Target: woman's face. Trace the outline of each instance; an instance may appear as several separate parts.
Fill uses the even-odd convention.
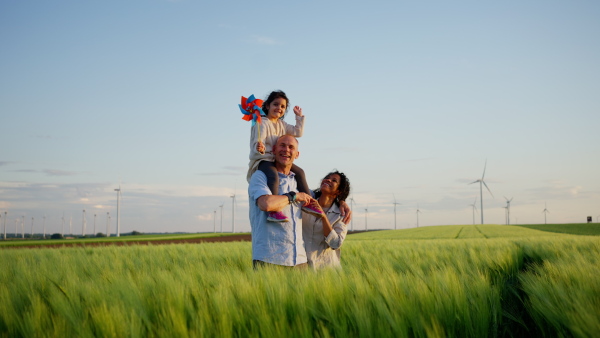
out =
[[[322,180],[320,188],[322,194],[326,194],[328,195],[335,196],[339,194],[339,187],[341,179],[340,175],[336,174],[331,174],[326,177]]]

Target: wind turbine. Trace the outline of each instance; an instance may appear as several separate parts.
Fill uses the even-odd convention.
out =
[[[397,203],[397,201],[395,197],[395,194],[393,194],[394,200],[394,229],[397,230],[396,211],[396,206],[401,204],[399,203]]]
[[[30,218],[32,219],[31,226],[31,238],[33,239],[34,230],[33,232],[34,224],[34,217]]]
[[[44,215],[43,218],[43,239],[46,239],[46,229],[45,225],[46,215]]]
[[[107,212],[106,225],[106,236],[109,237],[110,237],[110,233],[109,218],[110,220],[109,212]]]
[[[62,234],[61,232],[63,239],[64,237],[64,231],[65,221],[64,216],[64,212],[63,210],[62,223]]]
[[[84,208],[82,216],[82,236],[84,236],[85,238],[86,230],[86,211]]]
[[[355,202],[352,196],[350,199],[350,202],[351,212],[353,212],[353,206]],[[353,229],[353,219],[351,219],[351,231],[355,231]]]
[[[22,230],[22,239],[24,239],[25,238],[24,233],[24,220],[25,216],[22,216],[21,226]]]
[[[419,226],[419,213],[421,213],[420,209],[419,211],[419,206],[417,205],[416,215],[417,217],[417,229]]]
[[[216,209],[214,210],[213,225],[213,232],[216,233]]]
[[[506,224],[509,225],[510,225],[510,204],[513,199],[512,196],[510,200],[508,198],[504,197],[506,199],[507,203],[507,220]]]
[[[473,210],[473,224],[475,224],[475,213],[477,209],[476,206],[477,196],[473,204],[468,205],[471,206]]]
[[[4,240],[8,239],[7,238],[6,231],[6,225],[7,215],[7,211],[5,211],[4,214],[4,218],[3,222],[4,226]]]
[[[545,224],[547,224],[546,219],[547,221],[546,216],[548,212],[549,214],[549,210],[547,210],[546,201],[545,203],[545,207],[543,211],[544,215]]]
[[[368,231],[368,225],[367,221],[368,211],[368,204],[367,207],[365,209],[365,231]]]
[[[222,234],[223,230],[223,210],[224,202],[218,207],[221,209],[220,212],[220,231]]]
[[[235,193],[229,197],[233,198],[232,199],[232,233],[236,232],[235,231],[235,200],[236,196]]]
[[[120,207],[121,189],[121,183],[119,183],[119,188],[113,190],[117,192],[117,224],[116,237],[120,237]]]
[[[94,230],[92,235],[95,236],[96,236],[97,232],[96,234],[96,220],[97,214],[94,214]]]
[[[483,207],[482,186],[484,185],[487,187],[486,188],[492,196],[493,198],[493,193],[492,195],[491,191],[485,182],[484,179],[487,164],[487,160],[486,160],[483,173],[482,178],[475,181],[469,184],[479,183],[480,184],[480,188],[481,210],[481,224],[484,224]]]

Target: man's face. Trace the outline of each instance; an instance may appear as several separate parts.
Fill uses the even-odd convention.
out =
[[[298,157],[299,153],[298,148],[298,142],[294,137],[290,136],[281,136],[278,140],[275,146],[274,152],[275,162],[280,164],[284,166],[291,166],[294,160]]]

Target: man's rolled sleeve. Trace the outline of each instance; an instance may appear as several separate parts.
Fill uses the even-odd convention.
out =
[[[253,202],[256,204],[258,199],[262,196],[269,195],[273,195],[269,188],[267,184],[267,178],[265,174],[261,171],[256,171],[252,177],[249,183],[249,187],[248,189],[250,198],[255,201]]]

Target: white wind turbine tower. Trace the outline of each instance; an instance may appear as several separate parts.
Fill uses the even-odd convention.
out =
[[[395,194],[393,194],[394,200],[394,229],[397,230],[397,226],[396,207],[398,205],[400,205],[400,203],[397,203],[397,201],[395,197]]]
[[[33,240],[34,229],[33,231],[34,227],[34,217],[32,217],[31,228],[31,237]]]
[[[233,198],[232,199],[232,233],[236,232],[235,231],[235,200],[236,196],[235,193],[229,197]]]
[[[368,204],[367,207],[365,209],[365,231],[368,231],[368,224],[367,220],[368,214]]]
[[[475,213],[477,209],[476,206],[476,204],[477,196],[473,204],[468,205],[471,206],[472,206],[473,210],[473,224],[475,224]]]
[[[121,189],[121,183],[119,183],[119,188],[113,190],[117,192],[117,222],[116,237],[120,237],[120,207]]]
[[[482,187],[484,184],[486,187],[486,188],[492,196],[493,198],[493,195],[484,180],[485,173],[487,164],[487,160],[486,160],[483,173],[482,178],[475,181],[469,184],[479,183],[480,185],[480,189],[481,209],[480,207],[481,213],[481,224],[484,224],[483,202]]]
[[[545,207],[543,211],[544,215],[545,224],[547,224],[547,217],[546,219],[547,213],[549,213],[549,210],[547,208],[546,201],[545,203]]]
[[[421,213],[420,209],[419,211],[419,206],[417,205],[416,215],[417,221],[417,229],[419,226],[419,213]]]
[[[216,233],[216,212],[217,212],[215,208],[214,212],[213,221],[213,232]]]
[[[510,200],[504,196],[507,202],[507,208],[506,206],[507,212],[507,220],[506,224],[509,225],[510,225],[510,204],[513,199],[512,196]]]
[[[110,231],[109,218],[110,220],[109,212],[107,212],[106,225],[106,236],[109,237],[110,237]]]
[[[46,239],[46,229],[45,225],[46,215],[44,215],[43,218],[43,239]]]
[[[23,240],[25,238],[24,233],[24,222],[25,216],[22,216],[21,226],[22,230],[22,236]]]
[[[82,236],[85,236],[86,232],[86,211],[87,210],[83,209],[82,220]]]
[[[97,214],[94,214],[94,230],[92,235],[95,236],[96,236],[97,232],[96,234],[96,220]]]
[[[65,221],[64,216],[64,212],[63,210],[62,223],[62,230],[61,234],[64,239],[64,231]]]
[[[351,212],[353,212],[353,206],[355,202],[352,196],[350,199],[350,204]],[[353,219],[351,219],[351,231],[354,231],[353,226]]]
[[[219,206],[220,210],[220,233],[224,232],[223,231],[223,210],[224,202]]]
[[[3,225],[4,223],[4,240],[8,239],[7,238],[6,231],[6,225],[7,215],[7,211],[5,211],[4,214]]]

